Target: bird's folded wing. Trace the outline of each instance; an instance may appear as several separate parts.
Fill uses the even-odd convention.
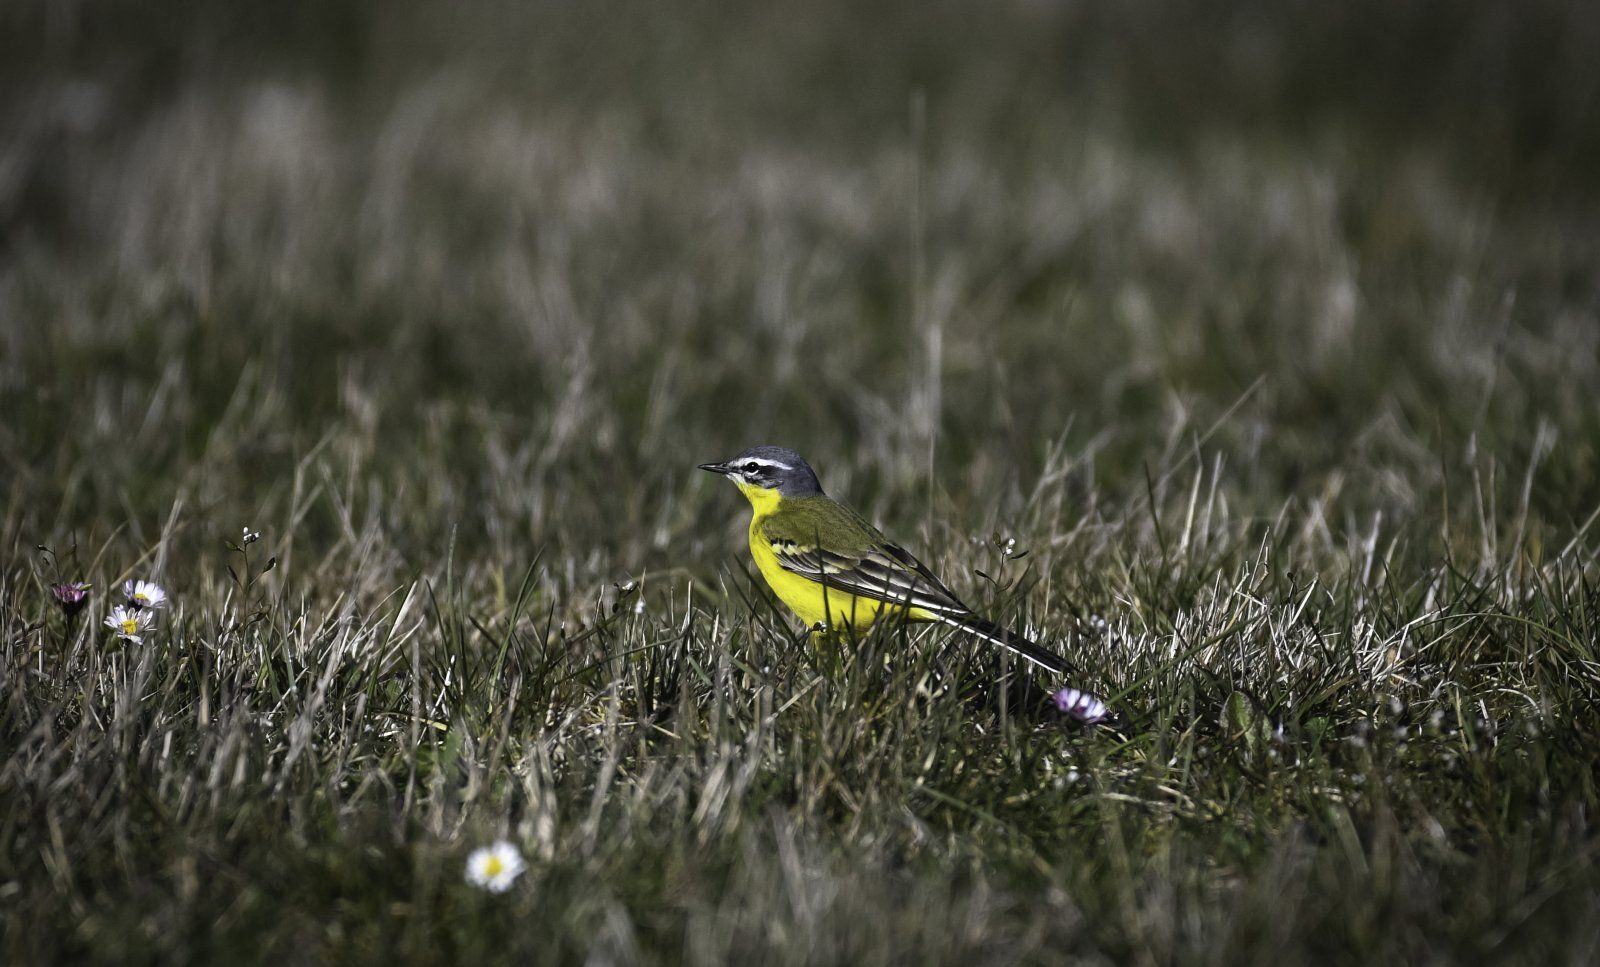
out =
[[[773,539],[770,544],[780,567],[845,593],[924,610],[940,616],[963,617],[971,613],[930,571],[906,551],[892,544],[883,544],[860,554],[846,554],[785,539]]]

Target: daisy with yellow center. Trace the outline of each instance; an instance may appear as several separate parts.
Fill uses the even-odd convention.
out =
[[[466,868],[466,878],[469,883],[496,893],[504,892],[510,888],[514,880],[526,870],[526,864],[516,847],[507,840],[499,840],[488,847],[477,849],[470,854]]]
[[[126,597],[128,606],[135,609],[157,609],[165,606],[167,598],[165,591],[159,586],[152,582],[141,580],[129,580],[124,585],[124,593]]]
[[[134,644],[142,644],[142,636],[153,625],[153,619],[148,611],[120,606],[116,606],[104,621],[106,627],[111,628],[117,637]]]

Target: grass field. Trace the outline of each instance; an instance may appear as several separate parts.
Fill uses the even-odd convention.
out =
[[[1439,2],[1146,3],[488,4],[291,3],[254,13],[237,4],[19,1],[0,16],[0,962],[175,963],[1593,963],[1600,955],[1600,522],[1600,14],[1557,0],[1469,13]],[[960,635],[887,627],[846,648],[814,648],[750,573],[738,494],[693,467],[759,442],[790,445],[813,459],[826,486],[915,551],[973,604],[1059,648],[1118,713],[1113,725],[1084,728],[1041,706],[1046,687]],[[172,599],[138,646],[101,627],[125,578],[158,580]],[[465,881],[468,853],[504,836],[529,869],[499,895]],[[89,608],[69,624],[48,588],[91,581]]]

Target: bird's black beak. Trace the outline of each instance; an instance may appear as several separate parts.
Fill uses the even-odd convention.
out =
[[[721,475],[727,475],[731,469],[726,463],[709,463],[699,465],[698,469]]]

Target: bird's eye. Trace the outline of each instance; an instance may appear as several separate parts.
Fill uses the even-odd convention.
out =
[[[745,463],[742,469],[746,472],[753,473],[759,470],[759,464],[753,461]]]

